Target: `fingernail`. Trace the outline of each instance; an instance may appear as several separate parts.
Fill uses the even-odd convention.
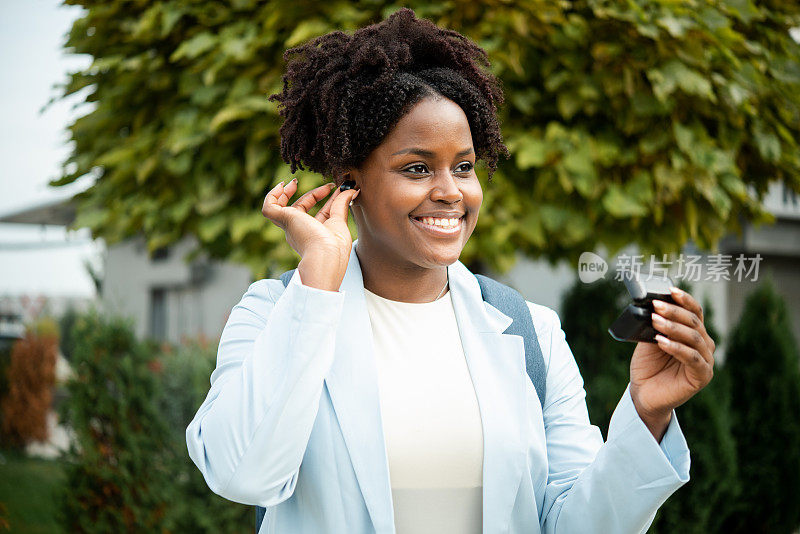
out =
[[[659,325],[664,326],[666,322],[664,318],[657,314],[653,313],[652,312],[651,317],[653,323]]]
[[[662,344],[669,345],[670,343],[670,341],[665,337],[659,334],[658,333],[655,337],[655,339],[659,342],[664,343]]]
[[[666,308],[666,303],[660,300],[653,300],[652,302],[655,309],[660,310],[665,310]]]
[[[282,182],[279,182],[278,186],[282,186],[280,187],[284,186],[284,181],[280,181]]]
[[[684,293],[684,291],[677,287],[673,286],[670,287],[671,292],[675,294],[675,295],[682,296]]]
[[[297,178],[293,178],[292,181],[292,182],[297,183]]]

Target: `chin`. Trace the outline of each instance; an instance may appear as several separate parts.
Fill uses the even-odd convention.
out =
[[[459,260],[463,247],[463,243],[460,247],[452,248],[448,247],[447,249],[439,250],[428,250],[421,254],[420,255],[420,261],[416,262],[421,266],[426,268],[445,267],[451,265]]]

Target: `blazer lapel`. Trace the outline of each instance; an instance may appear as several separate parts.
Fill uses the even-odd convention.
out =
[[[474,385],[483,427],[484,454],[483,459],[483,533],[507,532],[518,488],[526,463],[526,441],[530,424],[527,414],[526,389],[528,377],[525,366],[523,341],[521,337],[502,333],[513,320],[483,301],[477,279],[459,261],[448,268],[451,295],[467,363]]]
[[[352,248],[348,266],[341,288],[345,293],[345,302],[343,307],[341,325],[337,334],[334,362],[325,380],[362,494],[377,534],[394,533],[394,523],[389,476],[389,469],[380,410],[377,371],[374,354],[372,332],[365,300],[362,275],[354,244]]]

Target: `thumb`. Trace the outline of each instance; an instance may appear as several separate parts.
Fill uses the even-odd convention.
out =
[[[340,194],[334,199],[330,208],[330,217],[346,222],[348,214],[349,203],[358,196],[360,190],[347,190]]]

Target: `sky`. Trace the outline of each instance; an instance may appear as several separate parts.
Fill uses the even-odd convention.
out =
[[[47,185],[49,181],[60,176],[62,164],[69,154],[70,148],[67,124],[82,113],[80,107],[73,109],[83,95],[76,95],[70,100],[60,101],[41,111],[50,99],[60,93],[55,85],[65,83],[69,71],[83,68],[91,62],[88,56],[69,55],[61,50],[71,23],[83,13],[81,7],[63,6],[56,0],[0,0],[0,101],[0,202],[0,215],[57,199],[67,198],[89,185],[84,181],[68,187],[54,188]],[[85,260],[98,268],[101,264],[104,247],[101,242],[93,243],[86,229],[67,233],[63,228],[0,224],[0,296],[38,295],[95,296],[94,287],[84,265]]]

